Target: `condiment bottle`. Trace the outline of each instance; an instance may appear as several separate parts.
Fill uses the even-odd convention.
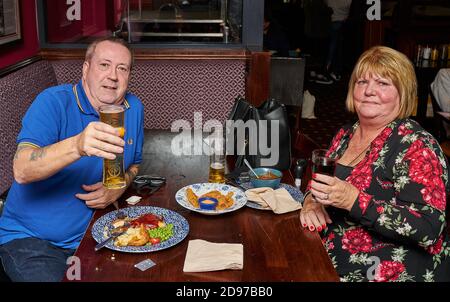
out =
[[[307,166],[307,160],[305,159],[298,159],[294,168],[295,185],[300,191],[301,186],[301,182],[305,171]]]

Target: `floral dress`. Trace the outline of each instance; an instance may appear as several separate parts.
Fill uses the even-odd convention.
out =
[[[363,160],[353,168],[340,165],[337,166],[335,175],[340,179],[344,179],[359,189],[360,193],[350,212],[332,207],[327,208],[333,223],[322,233],[322,240],[342,281],[450,281],[450,243],[445,219],[446,197],[446,190],[448,183],[448,169],[446,160],[436,140],[413,120],[407,119],[399,119],[390,123],[373,141]],[[343,155],[354,132],[360,126],[357,122],[354,126],[341,128],[333,139],[328,154],[334,158],[339,158]]]

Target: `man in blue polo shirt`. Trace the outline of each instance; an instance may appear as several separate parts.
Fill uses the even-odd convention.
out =
[[[137,97],[126,92],[133,60],[131,51],[125,41],[115,38],[106,38],[95,41],[87,49],[81,81],[76,85],[61,85],[44,90],[33,102],[23,119],[21,131],[17,139],[18,145],[13,167],[15,180],[9,192],[3,214],[0,218],[0,255],[5,271],[13,281],[58,281],[63,278],[66,268],[66,261],[80,243],[95,209],[104,208],[114,202],[122,195],[126,188],[114,190],[106,189],[102,184],[102,168],[103,158],[115,159],[114,153],[124,153],[127,187],[131,182],[137,173],[142,156],[143,134],[143,105]],[[124,105],[125,111],[125,137],[121,138],[118,130],[99,121],[98,107],[110,104]]]

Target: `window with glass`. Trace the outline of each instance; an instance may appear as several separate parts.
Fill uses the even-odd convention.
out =
[[[231,44],[237,44],[242,43],[243,0],[97,0],[93,1],[81,0],[45,0],[40,8],[42,32],[46,43],[52,44],[65,43],[88,43],[99,36],[112,35],[122,37],[131,43],[144,44],[159,44],[163,43],[188,44],[194,43]]]

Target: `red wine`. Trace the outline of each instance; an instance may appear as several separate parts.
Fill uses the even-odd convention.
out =
[[[335,168],[336,164],[335,160],[328,158],[318,158],[313,164],[313,173],[323,174],[331,176],[334,176]]]

